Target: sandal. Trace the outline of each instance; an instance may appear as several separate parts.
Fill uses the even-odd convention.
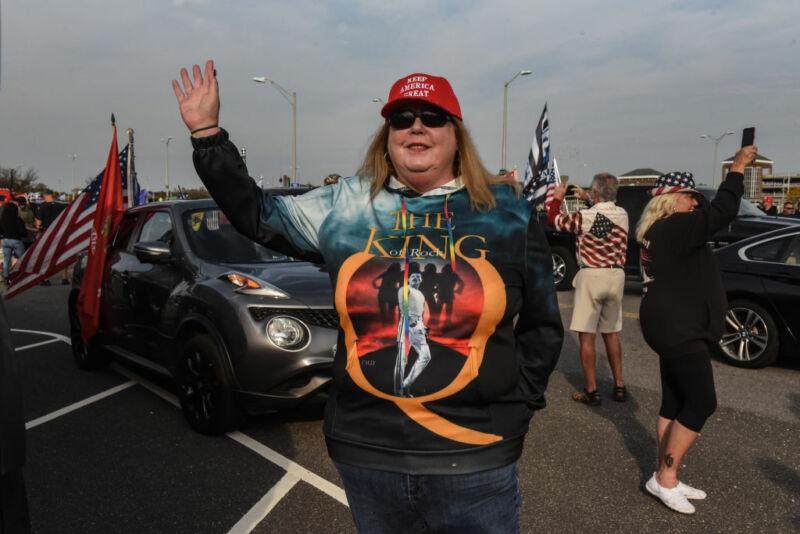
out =
[[[575,392],[572,397],[574,401],[586,404],[592,406],[597,406],[601,404],[601,398],[599,392],[595,390],[591,392],[588,392],[584,389],[583,391]]]
[[[628,396],[627,390],[625,386],[615,386],[614,388],[613,397],[615,401],[620,402],[624,402],[627,400]]]

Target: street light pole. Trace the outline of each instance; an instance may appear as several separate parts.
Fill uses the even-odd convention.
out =
[[[166,138],[161,138],[161,142],[165,142],[165,153],[166,157],[165,164],[165,182],[166,196],[169,200],[169,160],[168,149],[169,143],[173,138],[173,136],[169,136]]]
[[[77,159],[78,155],[76,154],[72,154],[67,156],[72,159],[72,188],[70,192],[71,194],[69,199],[74,200],[75,180],[75,160]]]
[[[271,83],[282,95],[289,102],[292,107],[293,119],[292,154],[292,183],[296,183],[296,170],[297,172],[296,158],[296,92],[290,92],[281,86],[276,82],[266,77],[253,77],[252,80],[257,83],[265,84],[267,82]]]
[[[509,80],[504,85],[504,94],[503,117],[502,146],[501,168],[506,170],[506,150],[507,128],[507,100],[508,86],[520,75],[524,76],[529,75],[533,72],[529,70],[520,70]]]
[[[721,140],[726,136],[731,135],[735,133],[734,131],[728,131],[717,137],[713,137],[708,134],[704,134],[700,135],[700,138],[712,140],[714,143],[714,161],[712,171],[712,188],[715,188],[716,168],[717,163],[718,159],[718,147]]]

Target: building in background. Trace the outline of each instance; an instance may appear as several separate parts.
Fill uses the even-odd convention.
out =
[[[773,169],[773,161],[760,154],[758,154],[753,164],[745,169],[744,178],[744,198],[751,201],[755,202],[759,201],[762,197],[768,194],[775,199],[776,204],[783,199],[785,195],[776,195],[765,190],[765,177],[772,177]],[[734,158],[733,156],[722,161],[722,172],[723,180],[729,171],[733,163]],[[772,191],[772,181],[767,179],[767,190]]]
[[[620,186],[627,185],[654,185],[657,178],[662,174],[661,172],[651,168],[638,168],[618,176],[619,184]]]

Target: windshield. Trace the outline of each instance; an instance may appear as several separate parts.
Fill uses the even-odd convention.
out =
[[[192,251],[201,258],[208,261],[227,263],[263,263],[297,261],[293,258],[279,253],[255,243],[238,232],[218,208],[209,208],[187,212],[184,216],[184,228]]]
[[[742,215],[753,216],[765,216],[765,213],[759,209],[749,201],[743,198],[740,202],[739,210],[737,215],[742,216]],[[710,189],[699,189],[705,196],[705,202],[701,202],[702,207],[707,207],[708,203],[713,199],[716,193],[716,190]]]

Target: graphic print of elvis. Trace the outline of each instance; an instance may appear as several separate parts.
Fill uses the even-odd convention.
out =
[[[419,376],[431,360],[431,355],[427,340],[427,329],[423,321],[423,315],[429,311],[424,294],[419,289],[423,279],[421,273],[414,273],[409,276],[408,282],[409,286],[408,293],[408,323],[409,329],[408,344],[417,352],[417,358],[408,376],[405,375],[407,360],[404,330],[403,287],[398,289],[398,305],[400,312],[397,337],[398,345],[398,351],[395,369],[394,385],[396,396],[410,397],[410,387]]]

